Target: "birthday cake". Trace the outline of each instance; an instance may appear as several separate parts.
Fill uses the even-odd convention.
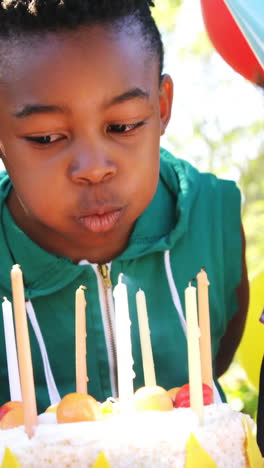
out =
[[[0,468],[46,468],[50,467],[63,468],[73,467],[80,468],[263,468],[263,461],[253,433],[254,424],[250,417],[234,411],[228,404],[223,403],[217,404],[213,403],[213,386],[202,383],[201,373],[196,373],[200,363],[199,338],[197,320],[195,308],[186,305],[189,369],[189,383],[180,388],[175,388],[168,391],[156,385],[154,368],[149,355],[148,362],[142,350],[143,365],[148,363],[148,371],[152,368],[152,378],[150,372],[144,373],[146,386],[133,392],[133,380],[129,313],[124,314],[124,301],[117,301],[117,292],[122,295],[126,286],[119,281],[115,297],[116,322],[120,322],[116,329],[117,337],[124,346],[117,347],[118,380],[119,398],[100,403],[87,393],[87,381],[86,366],[81,367],[81,360],[76,359],[76,393],[68,394],[54,407],[50,407],[41,415],[37,416],[33,375],[27,366],[30,360],[30,344],[24,333],[23,349],[27,346],[29,359],[20,356],[20,375],[24,398],[22,402],[8,402],[0,408]],[[195,294],[195,288],[189,286],[188,295]],[[18,310],[24,314],[26,323],[26,314],[24,304]],[[18,333],[23,326],[21,322],[17,328]],[[124,327],[127,331],[126,339],[124,343]],[[22,275],[17,267],[16,274]],[[85,332],[85,324],[80,331]],[[126,322],[121,321],[126,315]],[[193,328],[188,328],[190,321]],[[154,383],[146,383],[147,379]]]
[[[198,468],[263,468],[263,463],[252,432],[253,422],[249,417],[235,411],[226,403],[204,406],[204,424],[199,423],[197,414],[189,408],[175,408],[169,411],[154,411],[132,412],[128,414],[112,414],[105,418],[93,421],[58,424],[56,413],[46,413],[40,416],[32,438],[28,437],[23,426],[0,431],[0,466],[4,468],[18,467],[25,468],[67,467],[90,468]]]

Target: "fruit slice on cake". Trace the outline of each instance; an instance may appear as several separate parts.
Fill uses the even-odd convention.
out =
[[[186,461],[185,468],[218,468],[216,464],[210,456],[204,449],[197,440],[193,434],[191,434],[186,447]]]
[[[173,409],[173,405],[171,397],[168,391],[163,388],[159,386],[147,386],[139,388],[135,393],[134,396],[134,409],[137,411],[168,411]]]
[[[262,456],[259,448],[257,444],[256,437],[253,435],[251,427],[246,416],[244,416],[243,421],[245,428],[247,436],[246,443],[246,447],[250,468],[264,468],[264,459],[262,459]]]
[[[101,418],[101,410],[100,405],[91,395],[87,394],[74,393],[70,393],[63,397],[57,407],[57,419],[58,423],[66,423],[88,421],[94,421]]]
[[[175,397],[173,402],[175,408],[184,407],[190,407],[190,388],[189,383],[188,383],[184,385],[176,392]],[[213,400],[213,391],[208,385],[204,384],[203,385],[203,403],[204,405],[208,405],[212,404]]]
[[[13,454],[9,448],[6,448],[4,454],[1,466],[0,468],[20,468],[20,466],[17,459],[14,454]]]
[[[104,453],[105,452],[100,452],[96,461],[92,468],[111,468],[110,464],[109,464],[107,459]]]
[[[24,424],[23,409],[23,403],[20,401],[10,401],[3,404],[0,408],[0,429],[9,429],[20,426]]]

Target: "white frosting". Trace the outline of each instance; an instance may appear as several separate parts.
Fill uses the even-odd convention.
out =
[[[191,432],[211,456],[219,468],[249,468],[245,454],[245,433],[242,414],[235,412],[226,404],[205,406],[205,423],[200,427],[196,414],[190,409],[179,409],[166,412],[152,412],[134,413],[128,416],[115,416],[101,421],[65,424],[54,424],[55,412],[39,416],[40,425],[36,428],[34,436],[30,441],[25,434],[23,427],[0,431],[0,461],[6,445],[17,455],[22,468],[44,468],[52,466],[59,468],[73,467],[84,468],[92,468],[99,453],[103,450],[112,468],[185,468],[185,450],[186,444]]]
[[[57,422],[56,412],[47,412],[40,414],[38,417],[38,423],[41,424],[56,424]]]

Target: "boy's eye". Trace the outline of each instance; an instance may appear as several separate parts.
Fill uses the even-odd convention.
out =
[[[27,136],[25,139],[28,141],[42,145],[48,145],[59,141],[64,138],[64,136],[59,134],[54,134],[52,135],[34,136]]]
[[[113,133],[117,133],[121,134],[130,132],[131,131],[144,125],[144,121],[132,124],[112,124],[107,127],[107,131]]]
[[[49,135],[45,135],[27,136],[24,138],[28,141],[39,145],[46,146],[50,145],[59,141],[65,138],[65,136],[60,134],[53,134]],[[145,122],[141,121],[136,123],[130,124],[112,124],[107,127],[107,132],[119,134],[125,134],[131,132],[137,128],[143,126]]]

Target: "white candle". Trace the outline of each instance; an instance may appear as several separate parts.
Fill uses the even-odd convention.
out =
[[[202,384],[201,365],[199,339],[200,333],[198,325],[197,309],[196,292],[196,288],[190,285],[185,290],[186,323],[187,327],[188,362],[189,375],[190,403],[191,407],[198,415],[201,424],[203,421],[203,397]]]
[[[75,338],[76,360],[76,392],[79,393],[86,394],[88,391],[87,384],[88,378],[87,378],[86,343],[86,303],[84,291],[85,287],[81,286],[76,290],[75,301]]]
[[[152,349],[150,336],[150,332],[149,325],[145,295],[143,291],[139,290],[136,294],[136,299],[137,309],[139,328],[141,348],[142,356],[143,368],[144,374],[145,386],[156,386],[156,380]]]
[[[4,300],[2,304],[3,316],[4,327],[5,341],[7,361],[8,375],[9,383],[10,397],[11,401],[22,401],[20,381],[18,366],[17,352],[14,328],[13,316],[11,303],[4,296]]]
[[[119,274],[118,283],[113,292],[115,304],[115,316],[116,338],[117,361],[118,379],[118,388],[120,407],[121,411],[130,410],[132,406],[134,389],[133,388],[133,380],[134,376],[131,339],[131,323],[129,313],[127,289],[126,285],[122,281],[122,274]]]

